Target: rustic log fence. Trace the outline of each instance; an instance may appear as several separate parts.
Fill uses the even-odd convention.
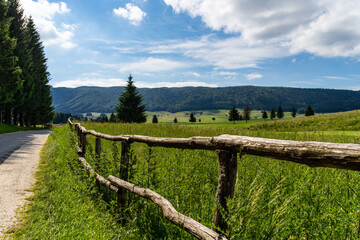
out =
[[[242,155],[247,154],[289,161],[307,165],[311,167],[323,167],[344,169],[360,171],[360,144],[345,144],[322,142],[310,142],[259,138],[242,136],[226,135],[222,135],[215,137],[167,138],[153,137],[137,135],[119,135],[115,136],[106,134],[99,133],[93,130],[88,130],[77,123],[74,124],[69,118],[68,122],[71,128],[75,127],[79,142],[77,148],[79,156],[79,160],[89,172],[93,174],[100,183],[118,194],[118,202],[120,206],[124,206],[127,200],[126,193],[128,191],[150,200],[159,206],[163,211],[165,217],[174,224],[184,229],[198,239],[228,239],[222,233],[227,231],[228,227],[223,215],[227,213],[227,199],[232,198],[234,194],[237,170],[237,154]],[[159,147],[183,149],[194,149],[213,150],[217,152],[219,171],[218,185],[216,195],[216,207],[213,220],[214,229],[210,229],[192,219],[176,211],[169,201],[152,190],[142,188],[131,183],[127,182],[128,177],[129,155],[132,142],[137,142],[144,143],[151,147]],[[89,134],[95,136],[95,158],[100,158],[101,152],[101,139],[121,142],[120,179],[110,175],[107,180],[95,172],[92,167],[88,164],[84,157],[86,152],[86,135]]]

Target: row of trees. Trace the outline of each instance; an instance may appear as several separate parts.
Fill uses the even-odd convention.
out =
[[[242,120],[246,120],[246,123],[249,119],[250,121],[251,110],[249,106],[250,105],[246,105],[243,110],[242,116],[240,113],[235,107],[231,108],[229,112],[229,116],[228,120],[231,121],[233,121],[235,124],[235,121]]]
[[[27,125],[26,126],[49,123],[53,118],[52,96],[51,98],[49,81],[50,75],[47,69],[47,60],[44,53],[44,48],[39,35],[32,18],[26,19],[21,6],[19,0],[0,0],[0,123]]]
[[[280,119],[281,119],[284,117],[284,113],[281,106],[280,107],[279,105],[277,113],[273,107],[270,113],[270,119],[275,119],[276,117]],[[308,105],[305,111],[305,116],[311,116],[315,114],[315,112],[311,105]],[[269,118],[268,114],[266,110],[265,109],[262,113],[262,118],[265,119]],[[291,112],[291,116],[295,118],[297,114],[297,112],[295,108],[293,107]]]

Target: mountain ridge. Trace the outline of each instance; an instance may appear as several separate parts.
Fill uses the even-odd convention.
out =
[[[276,111],[280,104],[284,111],[290,111],[294,106],[300,113],[304,110],[308,104],[312,105],[317,113],[321,113],[345,111],[360,109],[360,91],[329,89],[309,88],[273,87],[247,86],[238,86],[236,87],[220,87],[216,88],[202,87],[157,88],[138,88],[139,92],[143,97],[144,103],[148,111],[170,111],[168,112],[203,110],[222,109],[228,109],[233,106],[241,108],[247,104],[253,109],[266,110],[270,110],[273,106]],[[52,88],[53,103],[56,112],[80,113],[93,112],[105,113],[114,111],[115,106],[118,102],[118,97],[124,89],[124,87],[94,87],[89,87],[67,88],[63,87],[57,88]]]

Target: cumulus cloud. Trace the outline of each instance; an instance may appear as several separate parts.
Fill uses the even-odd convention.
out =
[[[141,10],[138,6],[136,6],[131,3],[127,3],[125,7],[125,8],[120,7],[117,9],[113,9],[113,11],[115,15],[129,20],[130,24],[135,25],[139,25],[143,19],[147,14]]]
[[[45,46],[54,45],[60,45],[61,47],[66,49],[75,47],[76,45],[72,40],[76,26],[62,23],[60,27],[57,27],[54,21],[55,14],[65,14],[71,11],[64,2],[53,2],[51,3],[46,0],[20,0],[21,4],[23,5],[24,11],[27,16],[32,16],[44,43]]]
[[[165,4],[172,7],[175,13],[183,12],[188,14],[192,17],[200,17],[205,24],[210,28],[217,31],[221,30],[227,33],[232,33],[239,34],[244,41],[250,46],[254,44],[271,44],[284,46],[291,54],[295,54],[304,51],[320,56],[331,57],[341,56],[342,57],[352,57],[360,55],[360,1],[356,0],[306,0],[300,1],[278,0],[267,1],[255,0],[224,0],[220,1],[206,0],[164,0]]]
[[[258,73],[252,73],[250,74],[245,75],[247,79],[247,80],[251,80],[258,79],[263,77],[264,76]]]

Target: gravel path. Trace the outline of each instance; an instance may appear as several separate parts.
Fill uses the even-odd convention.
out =
[[[51,131],[49,130],[44,130],[42,131],[30,131],[13,133],[0,135],[0,239],[5,236],[5,232],[15,223],[16,209],[24,205],[25,201],[31,194],[31,187],[34,181],[33,177],[38,165],[40,151]]]

